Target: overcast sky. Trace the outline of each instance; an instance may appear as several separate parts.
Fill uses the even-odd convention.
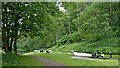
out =
[[[61,7],[62,3],[62,2],[58,4],[59,0],[56,4],[56,6],[59,6],[59,10],[65,12],[65,11],[64,7]]]

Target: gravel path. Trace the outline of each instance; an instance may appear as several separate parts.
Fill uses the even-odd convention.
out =
[[[45,65],[45,68],[54,68],[55,67],[56,68],[57,65],[57,68],[69,68],[67,66],[61,63],[59,63],[49,59],[37,56],[31,55],[27,55],[30,56],[31,56],[39,61],[43,64],[44,67]]]
[[[93,58],[81,57],[73,56],[75,57],[71,57],[71,59],[84,59],[91,60],[95,60],[97,59]]]

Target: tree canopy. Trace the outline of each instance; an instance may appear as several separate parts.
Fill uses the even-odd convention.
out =
[[[110,48],[114,47],[118,47],[118,39],[120,34],[119,32],[120,30],[119,25],[120,27],[119,19],[120,15],[119,17],[120,10],[119,12],[119,2],[112,2],[114,3],[108,2],[99,2],[101,3],[93,2],[65,2],[61,3],[51,2],[3,2],[2,5],[2,35],[3,45],[2,45],[6,53],[11,53],[13,48],[15,52],[17,55],[17,48],[25,50],[27,52],[32,51],[35,49],[39,49],[43,48],[47,49],[53,47],[59,47],[63,45],[67,45],[65,46],[75,43],[80,43],[87,42],[84,47],[88,47],[86,45],[90,44],[91,48],[94,46],[94,44],[99,44],[95,46],[99,48],[102,44],[102,47]],[[61,6],[62,7],[66,10],[64,11],[60,11]],[[113,39],[117,39],[115,40],[113,42]],[[109,46],[106,44],[109,43]],[[89,51],[90,49],[90,48],[88,49]],[[81,46],[83,45],[78,45]],[[114,52],[117,53],[119,52]]]

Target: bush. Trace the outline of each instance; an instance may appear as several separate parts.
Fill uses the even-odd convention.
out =
[[[2,62],[3,66],[17,66],[19,64],[19,60],[20,56],[19,55],[11,54],[3,54],[2,57]]]
[[[55,46],[50,49],[56,50],[54,51],[68,52],[71,50],[74,50],[76,52],[92,53],[98,51],[96,50],[100,50],[102,53],[106,54],[110,54],[108,53],[112,52],[112,54],[118,54],[118,45],[117,41],[118,43],[118,38],[116,38],[112,37],[112,38],[103,39],[96,42],[92,42],[82,41],[78,43],[68,44],[63,45],[59,46],[55,47],[57,46]]]

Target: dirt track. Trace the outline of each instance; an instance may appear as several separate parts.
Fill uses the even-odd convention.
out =
[[[52,68],[57,66],[57,68],[69,68],[67,66],[61,63],[59,63],[49,59],[37,56],[32,55],[28,55],[31,56],[39,61],[43,64],[44,67],[45,65],[45,68]]]

